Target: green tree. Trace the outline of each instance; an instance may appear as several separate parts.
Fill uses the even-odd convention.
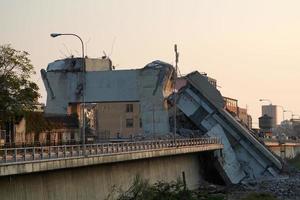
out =
[[[0,45],[0,114],[1,112],[0,119],[3,122],[7,120],[11,120],[12,117],[27,111],[34,109],[40,95],[38,91],[39,90],[38,85],[34,82],[29,79],[31,75],[35,74],[34,68],[31,62],[32,61],[28,58],[29,54],[28,52],[16,50],[9,45]]]

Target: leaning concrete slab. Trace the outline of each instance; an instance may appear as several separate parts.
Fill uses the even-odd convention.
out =
[[[268,149],[255,138],[249,130],[244,127],[224,109],[224,104],[223,99],[219,91],[208,82],[206,77],[197,72],[193,72],[185,77],[188,84],[179,91],[177,102],[178,108],[198,127],[201,132],[210,136],[217,136],[222,138],[222,142],[224,145],[223,156],[220,163],[228,179],[233,183],[238,183],[244,180],[249,179],[263,178],[265,176],[277,176],[282,167],[281,162]]]

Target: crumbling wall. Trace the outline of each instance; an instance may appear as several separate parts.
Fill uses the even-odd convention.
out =
[[[85,80],[85,90],[83,90],[82,79],[82,72],[80,69],[80,63],[73,63],[72,60],[67,62],[59,61],[53,66],[48,67],[47,71],[43,70],[41,72],[45,87],[47,91],[47,102],[45,112],[47,114],[64,114],[68,113],[68,106],[72,103],[80,103],[83,101],[82,94],[84,94],[84,100],[89,103],[128,102],[140,102],[140,107],[143,130],[145,134],[154,136],[169,133],[169,118],[167,104],[167,97],[171,94],[173,86],[172,81],[172,77],[174,69],[171,65],[160,61],[155,61],[147,65],[143,69],[129,70],[88,71],[84,74]],[[119,117],[115,120],[120,121]]]
[[[166,134],[170,132],[169,119],[167,104],[166,102],[168,97],[172,91],[171,90],[172,85],[170,80],[173,73],[173,67],[166,63],[159,61],[154,61],[139,71],[138,82],[139,96],[141,108],[141,115],[142,119],[143,127],[145,134],[155,137],[161,135]]]

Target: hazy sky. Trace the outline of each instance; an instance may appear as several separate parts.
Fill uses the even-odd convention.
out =
[[[104,51],[109,55],[118,69],[135,68],[140,68],[151,61],[159,59],[174,64],[173,44],[177,43],[180,54],[179,65],[181,73],[185,74],[195,70],[206,73],[217,80],[223,95],[238,99],[241,107],[247,107],[255,123],[259,115],[261,103],[257,99],[264,98],[271,99],[274,104],[282,105],[296,114],[300,114],[300,93],[299,89],[300,71],[300,0],[294,0],[183,0],[55,0],[0,0],[0,44],[10,43],[16,49],[28,51],[37,72],[35,79],[39,84],[43,97],[40,101],[45,101],[46,95],[39,73],[41,68],[45,68],[49,62],[73,54],[80,57],[81,48],[80,43],[76,38],[69,37],[49,38],[50,32],[67,32],[76,33],[81,36],[86,44],[87,53],[88,57],[101,57]],[[286,113],[287,119],[291,115]]]

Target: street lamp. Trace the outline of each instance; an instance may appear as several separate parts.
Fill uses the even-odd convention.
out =
[[[78,38],[80,40],[82,48],[82,57],[84,60],[84,45],[83,41],[78,35],[71,33],[51,33],[50,36],[54,38],[59,36],[68,35],[66,36],[70,35],[68,36],[74,36]],[[84,70],[85,72],[85,69]]]
[[[300,118],[300,115],[296,114],[292,114],[292,119],[294,119],[294,116],[298,116],[296,117]]]
[[[293,116],[294,115],[292,111],[288,110],[285,110],[283,111],[284,113],[287,112],[291,113],[292,118]]]
[[[82,83],[83,87],[82,94],[82,101],[83,105],[82,112],[82,132],[83,153],[85,156],[86,152],[85,137],[85,102],[85,83],[85,78],[86,68],[85,61],[84,48],[84,44],[82,39],[77,34],[69,33],[51,33],[50,36],[54,38],[56,37],[63,36],[72,36],[76,37],[80,40],[82,48],[82,66],[83,64],[82,71]]]
[[[272,101],[268,99],[260,99],[258,100],[262,102],[265,101],[269,102],[270,105],[272,105]]]

